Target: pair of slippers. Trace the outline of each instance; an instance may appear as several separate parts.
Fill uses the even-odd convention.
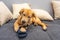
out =
[[[21,32],[18,28],[17,35],[19,38],[25,38],[27,35],[27,31],[25,32]]]

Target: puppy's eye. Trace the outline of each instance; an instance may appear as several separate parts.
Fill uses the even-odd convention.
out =
[[[29,15],[28,18],[31,18]]]
[[[24,14],[23,14],[24,16],[26,15]]]

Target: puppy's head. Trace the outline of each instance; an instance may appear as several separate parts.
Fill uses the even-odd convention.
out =
[[[34,17],[35,17],[35,16],[34,12],[30,9],[21,9],[21,11],[19,13],[22,18],[21,17],[21,22],[22,24],[26,24],[31,23],[31,18]]]

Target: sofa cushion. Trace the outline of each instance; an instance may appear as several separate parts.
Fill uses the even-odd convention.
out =
[[[60,40],[60,25],[58,24],[48,24],[48,28],[47,32],[49,36],[51,39],[52,40]]]
[[[54,18],[56,19],[60,19],[60,1],[52,1],[53,8],[54,12]]]
[[[28,3],[23,3],[21,4],[14,4],[12,5],[13,7],[12,6],[13,10],[13,19],[16,19],[20,14],[19,13],[21,9],[26,8],[27,9],[31,9]]]
[[[35,15],[38,17],[42,20],[53,20],[53,18],[49,13],[48,11],[41,9],[32,9],[33,12],[34,10]]]
[[[12,18],[12,14],[5,4],[3,3],[5,2],[0,1],[0,24],[1,26],[9,20],[13,19]]]
[[[20,39],[23,40],[50,40],[50,39],[47,33],[42,30],[41,27],[37,26],[38,27],[34,27],[32,24],[29,28],[28,32],[28,36],[26,38]],[[19,40],[19,39],[13,29],[13,23],[6,23],[8,24],[4,24],[4,25],[0,27],[0,40]]]

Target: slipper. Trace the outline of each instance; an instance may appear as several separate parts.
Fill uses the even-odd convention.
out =
[[[20,38],[25,38],[27,35],[27,31],[25,32],[21,32],[19,29],[17,32],[17,36]]]

